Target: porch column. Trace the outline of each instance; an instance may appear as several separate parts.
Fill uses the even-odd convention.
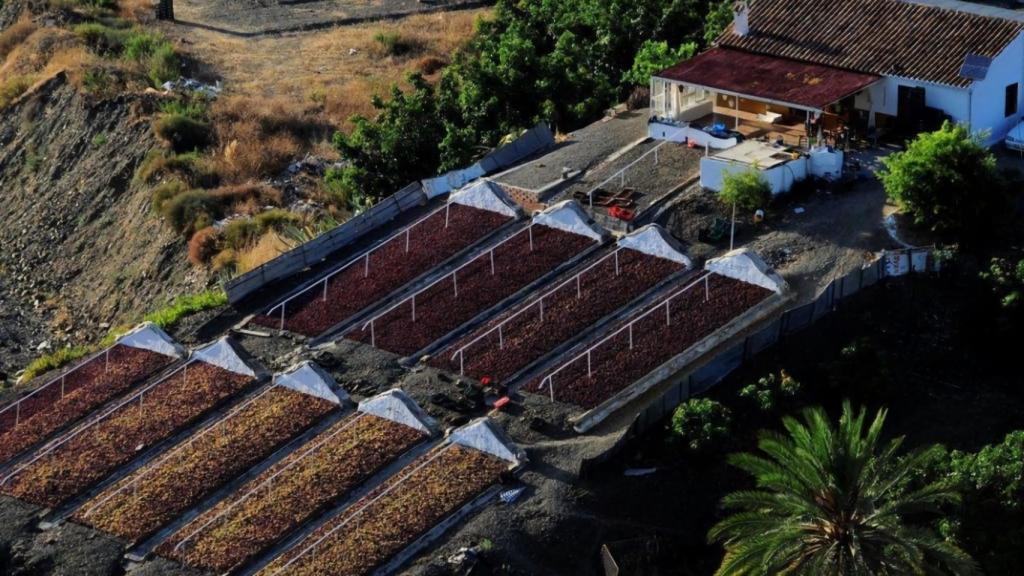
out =
[[[740,119],[738,114],[739,110],[739,96],[735,96],[735,103],[734,108],[735,112],[734,123],[734,130],[738,130],[740,122]]]

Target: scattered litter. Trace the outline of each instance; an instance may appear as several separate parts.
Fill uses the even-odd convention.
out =
[[[512,504],[520,498],[526,489],[523,485],[519,487],[503,491],[499,495],[499,497],[502,502],[506,504]]]
[[[493,407],[495,411],[499,411],[509,404],[511,400],[508,396],[504,396],[495,401]]]
[[[51,345],[49,341],[42,341],[37,347],[37,351],[41,351],[48,350],[51,346]]]
[[[161,87],[166,91],[192,92],[197,93],[210,98],[215,98],[219,96],[223,89],[219,80],[215,85],[207,84],[191,78],[182,78],[177,80],[165,82]]]
[[[658,468],[634,468],[625,470],[624,475],[628,477],[639,477],[651,475],[657,472]]]
[[[348,52],[349,55],[351,56],[355,55],[359,53],[359,50],[355,48],[350,48]]]
[[[802,214],[806,211],[804,207],[797,207],[795,208],[794,209],[794,213],[797,214]]]

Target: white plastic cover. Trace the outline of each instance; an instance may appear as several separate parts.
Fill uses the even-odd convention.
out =
[[[480,451],[508,461],[515,465],[519,465],[523,458],[520,451],[489,418],[481,418],[454,431],[449,438],[449,442]]]
[[[198,350],[194,353],[193,358],[222,368],[229,371],[256,378],[256,374],[253,368],[248,365],[239,355],[235,349],[227,336],[225,336],[212,343]]]
[[[580,206],[575,200],[567,200],[556,204],[535,215],[533,219],[534,224],[546,226],[567,232],[588,237],[600,242],[607,233],[597,225],[592,225],[588,222],[589,218]]]
[[[436,428],[435,422],[410,398],[401,390],[393,389],[363,401],[359,405],[358,410],[363,413],[371,414],[383,418],[411,427],[431,436]]]
[[[656,224],[650,224],[642,227],[620,239],[617,243],[619,247],[638,251],[652,256],[666,259],[683,264],[687,269],[692,268],[692,260],[684,254],[680,245],[665,229]]]
[[[275,383],[286,388],[302,393],[329,401],[336,404],[349,400],[348,394],[342,389],[337,394],[333,391],[337,387],[333,379],[318,366],[311,362],[307,361],[299,364],[282,373],[275,376]]]
[[[788,287],[785,281],[755,253],[747,248],[741,248],[730,252],[719,258],[708,260],[705,266],[707,271],[759,286],[780,294],[784,292]]]
[[[144,322],[117,339],[115,343],[134,348],[148,350],[171,357],[181,358],[188,354],[186,350],[178,344],[158,326],[151,322]]]
[[[450,196],[449,202],[499,213],[513,218],[519,215],[515,205],[498,185],[489,180],[483,179],[475,182]]]

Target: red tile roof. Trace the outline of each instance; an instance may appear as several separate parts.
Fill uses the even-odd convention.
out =
[[[1024,23],[896,0],[752,0],[749,18],[749,35],[738,36],[729,29],[716,41],[722,46],[879,75],[896,76],[961,87],[969,86],[971,81],[960,76],[959,72],[968,53],[991,58],[996,56],[1024,31]]]
[[[880,80],[878,76],[781,58],[722,48],[714,48],[697,56],[658,73],[658,77],[778,102],[820,110]]]

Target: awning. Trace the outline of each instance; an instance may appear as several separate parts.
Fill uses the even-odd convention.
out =
[[[658,73],[654,77],[749,98],[814,110],[823,110],[828,106],[862,90],[880,80],[878,76],[776,57],[723,48],[714,48]]]

